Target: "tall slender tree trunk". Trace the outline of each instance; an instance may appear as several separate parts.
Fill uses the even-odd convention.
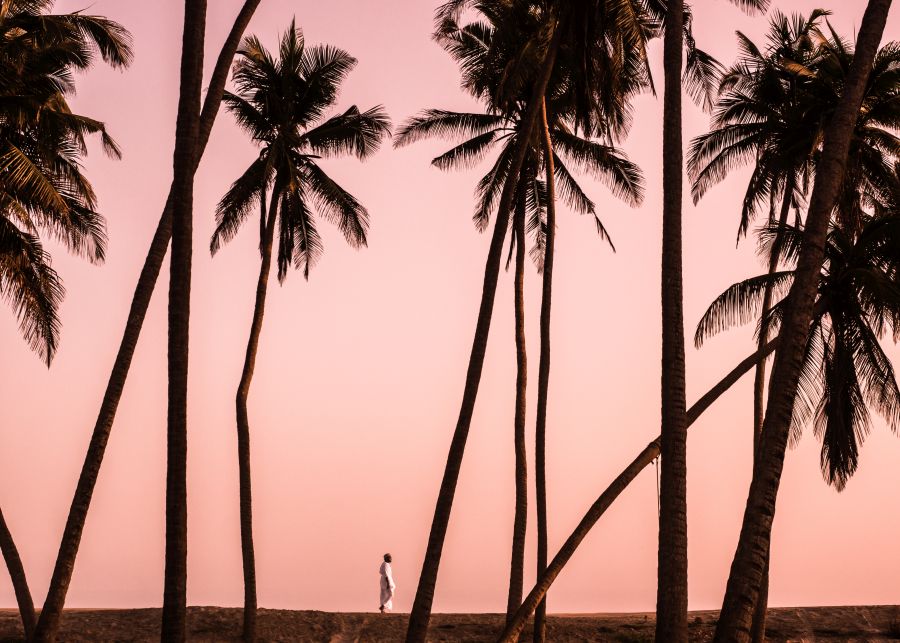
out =
[[[508,621],[521,604],[523,594],[524,574],[524,553],[527,530],[527,452],[526,448],[527,372],[527,360],[525,326],[524,293],[525,252],[526,241],[525,233],[526,204],[524,191],[519,184],[513,227],[516,247],[514,288],[515,336],[517,367],[514,430],[515,471],[515,506],[507,613]]]
[[[35,609],[22,562],[10,531],[1,510],[0,512],[0,546],[13,586],[22,622],[26,641],[30,640],[33,634],[35,625]]]
[[[540,577],[512,619],[508,621],[506,628],[498,640],[503,643],[515,643],[530,616],[585,537],[608,508],[641,471],[660,455],[661,437],[657,438],[649,444],[601,494],[563,545]],[[774,350],[778,342],[777,338],[770,341],[762,350],[758,350],[739,364],[694,404],[687,412],[687,425],[691,424],[716,400],[745,374]]]
[[[536,421],[535,446],[537,521],[538,536],[537,545],[537,577],[543,574],[547,567],[548,549],[548,528],[546,470],[546,423],[550,367],[550,333],[553,265],[554,257],[556,219],[555,202],[555,168],[545,98],[541,105],[542,130],[540,139],[545,162],[547,195],[547,225],[543,268],[542,297],[540,320],[540,337],[541,341],[539,363]],[[546,595],[538,605],[535,613],[533,639],[534,643],[543,643],[546,638]]]
[[[137,284],[121,342],[107,385],[75,492],[63,534],[47,597],[39,617],[34,637],[34,641],[49,642],[55,638],[72,575],[83,529],[113,423],[142,327],[171,236],[173,193],[171,189],[153,238]],[[195,167],[201,158],[218,112],[229,69],[242,35],[261,0],[245,0],[219,55],[208,88],[200,120],[200,136],[194,160]]]
[[[484,360],[510,208],[531,137],[540,111],[541,101],[553,69],[561,35],[561,31],[555,29],[530,100],[508,175],[516,179],[506,182],[502,191],[484,274],[483,290],[459,416],[450,447],[438,497],[422,569],[409,621],[406,639],[407,643],[424,643],[427,633],[442,550],[481,376]]]
[[[845,84],[844,93],[827,127],[809,208],[803,242],[780,333],[781,344],[774,361],[757,465],[754,470],[736,553],[733,561],[715,637],[718,643],[749,641],[752,618],[767,560],[778,491],[804,352],[809,333],[819,276],[824,260],[824,246],[831,215],[844,175],[851,141],[871,68],[886,22],[892,0],[870,0],[860,26],[854,58]]]
[[[236,396],[236,416],[238,447],[240,506],[240,519],[244,588],[243,638],[245,642],[252,643],[256,638],[256,613],[257,607],[255,557],[252,530],[252,508],[249,423],[247,406],[248,396],[253,375],[263,321],[274,240],[274,233],[277,216],[277,202],[280,190],[276,184],[272,193],[272,199],[267,219],[265,211],[265,192],[261,194],[262,220],[266,222],[262,244],[262,257],[256,292],[254,311],[242,373]]]
[[[193,192],[196,153],[199,136],[199,124],[206,9],[206,0],[185,0],[184,28],[173,171],[172,245],[168,313],[168,389],[166,519],[166,546],[161,641],[169,643],[180,643],[186,638],[187,526],[187,403],[192,244]]]
[[[681,80],[683,47],[683,0],[669,0],[665,19],[664,50],[665,85],[664,92],[663,157],[663,217],[661,274],[662,288],[661,445],[661,465],[656,640],[674,643],[687,641],[687,569],[686,437],[687,438],[682,277],[682,185],[683,181],[682,122],[681,110],[682,94]]]
[[[753,462],[755,467],[758,460],[760,439],[765,412],[764,397],[766,382],[766,359],[757,364],[755,372],[754,387],[754,413]],[[751,632],[751,640],[755,643],[762,643],[765,639],[768,587],[769,552],[767,552],[765,566],[758,599],[755,607]],[[793,184],[791,178],[786,177],[785,192],[779,217],[779,229],[776,233],[769,259],[768,274],[772,276],[777,270],[783,238],[783,229],[787,222],[793,193]],[[769,282],[765,287],[762,306],[758,347],[762,347],[768,341],[769,329],[768,316],[772,308],[773,288]]]

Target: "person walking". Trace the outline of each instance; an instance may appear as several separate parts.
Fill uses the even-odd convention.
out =
[[[392,558],[390,554],[386,553],[383,558],[383,562],[380,567],[380,605],[379,610],[382,614],[391,611],[393,606],[392,602],[396,585],[393,578],[391,566]]]

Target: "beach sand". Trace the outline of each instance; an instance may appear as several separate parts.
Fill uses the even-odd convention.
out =
[[[820,641],[875,642],[900,640],[900,606],[859,607],[771,608],[768,621],[768,640],[773,642],[800,641]],[[402,641],[407,619],[405,613],[391,615],[260,609],[258,624],[260,641],[306,641],[319,643],[382,642]],[[160,609],[74,609],[65,611],[59,640],[76,642],[119,641],[159,641]],[[631,614],[551,615],[548,620],[548,640],[554,643],[587,642],[610,642],[633,643],[653,640],[653,614]],[[495,640],[504,621],[501,614],[435,614],[429,641],[488,642]],[[240,641],[241,609],[191,606],[188,611],[189,640],[199,642]],[[711,641],[717,611],[703,611],[690,613],[691,641]],[[0,610],[0,641],[20,641],[23,634],[16,610]],[[526,630],[522,640],[530,640],[530,630]]]

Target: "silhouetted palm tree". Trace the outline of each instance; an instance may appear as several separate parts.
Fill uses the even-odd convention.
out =
[[[530,144],[562,45],[566,42],[566,57],[576,63],[570,74],[570,91],[576,105],[575,121],[585,132],[591,132],[592,115],[603,112],[603,100],[612,97],[617,104],[621,95],[614,91],[623,82],[630,87],[636,85],[637,71],[647,76],[644,45],[649,35],[643,4],[630,0],[611,0],[602,3],[506,2],[452,0],[439,9],[437,18],[439,38],[448,23],[456,25],[464,9],[475,8],[486,18],[488,24],[499,27],[486,56],[480,64],[470,65],[463,59],[463,84],[475,97],[494,97],[491,104],[500,115],[513,112],[511,103],[519,103],[523,112],[521,137],[510,155],[508,176],[514,180],[504,182],[497,206],[497,217],[486,264],[483,291],[461,407],[437,501],[426,553],[407,632],[407,641],[425,641],[440,559],[482,370],[504,240],[520,174],[526,160]],[[490,79],[498,77],[484,71],[507,69],[502,86],[492,86]],[[469,36],[476,38],[484,29],[483,23],[474,23]],[[522,38],[523,25],[528,37]],[[621,124],[605,123],[610,128]],[[598,90],[602,85],[607,95]]]
[[[81,14],[50,14],[53,2],[36,0],[12,0],[0,6],[0,297],[10,302],[18,318],[20,329],[29,346],[49,365],[58,346],[60,326],[57,309],[64,295],[63,285],[41,240],[48,237],[63,244],[66,249],[95,263],[102,263],[105,255],[105,219],[96,211],[97,201],[90,182],[82,172],[81,161],[86,152],[86,137],[97,133],[108,155],[119,157],[117,145],[107,134],[103,123],[72,112],[66,100],[75,90],[74,72],[90,69],[98,55],[114,67],[124,67],[131,61],[130,34],[120,25],[103,17]],[[12,578],[27,639],[34,634],[35,613],[22,564],[8,528],[0,516],[0,545]]]
[[[180,78],[180,92],[177,112],[175,146],[173,158],[172,219],[172,249],[171,253],[168,316],[168,404],[165,571],[161,634],[161,641],[179,643],[186,638],[187,520],[186,468],[187,464],[187,401],[194,177],[197,165],[194,161],[198,147],[206,7],[206,0],[186,0],[185,7]]]
[[[605,229],[596,214],[596,207],[567,169],[567,165],[590,172],[605,182],[616,194],[635,206],[642,197],[642,182],[639,170],[612,146],[576,134],[572,116],[571,92],[566,92],[565,79],[551,79],[548,129],[552,143],[566,159],[566,163],[552,152],[553,165],[547,166],[542,134],[531,145],[518,180],[513,243],[517,243],[518,217],[526,217],[535,241],[532,255],[540,269],[550,265],[544,259],[553,249],[545,243],[555,228],[548,216],[555,203],[547,195],[553,188],[548,181],[551,175],[561,182],[563,198],[575,211],[593,214],[601,237],[608,239]],[[478,206],[474,217],[479,229],[485,230],[504,184],[510,180],[509,165],[524,123],[524,100],[514,103],[510,114],[501,114],[493,104],[504,99],[498,90],[488,98],[482,94],[488,113],[457,113],[430,109],[407,122],[398,133],[396,145],[404,145],[426,136],[465,137],[464,141],[432,161],[439,168],[468,167],[502,144],[494,164],[478,185]],[[524,448],[525,355],[523,341],[517,340],[517,382],[514,442],[516,457],[516,505],[508,607],[509,616],[521,603],[526,507],[526,478]],[[476,22],[461,26],[448,17],[441,25],[441,40],[465,70],[481,69],[477,84],[495,87],[504,80],[489,63],[496,28],[488,23]],[[521,307],[517,304],[516,328],[524,330]],[[520,297],[521,275],[516,271],[516,298]],[[539,511],[539,521],[546,534],[546,514]],[[548,370],[544,367],[541,390],[546,391]],[[545,304],[542,326],[548,328],[548,308]],[[544,269],[545,283],[549,285],[548,271]],[[549,365],[544,350],[543,364]],[[470,72],[467,76],[475,81],[475,74]]]
[[[828,13],[817,9],[808,17],[796,15],[789,18],[777,11],[771,20],[766,48],[761,49],[739,32],[740,59],[724,77],[711,131],[693,140],[687,170],[694,179],[693,192],[695,201],[731,170],[753,159],[754,166],[742,207],[739,237],[746,233],[752,218],[766,209],[771,222],[778,221],[777,230],[785,229],[792,206],[799,222],[802,198],[815,171],[815,164],[821,145],[823,129],[840,98],[839,91],[852,57],[837,34],[823,35],[818,22]],[[859,194],[884,184],[892,171],[890,159],[900,153],[900,143],[887,128],[898,119],[895,85],[898,48],[888,44],[877,55],[852,145],[852,171],[848,173],[839,210],[846,226],[856,227],[860,216]],[[756,456],[764,416],[765,362],[757,366],[754,390],[754,452]],[[765,606],[768,582],[764,576],[752,637],[754,641],[764,640]],[[768,313],[773,300],[770,287],[764,294],[760,311],[759,346],[769,340]],[[769,273],[775,273],[782,240],[776,235],[769,259]]]
[[[663,134],[663,202],[661,288],[662,336],[661,395],[661,460],[656,639],[676,642],[687,641],[687,553],[686,454],[687,420],[686,412],[682,264],[682,186],[683,163],[682,138],[682,94],[683,88],[709,106],[718,65],[710,57],[697,55],[690,26],[692,20],[688,5],[682,0],[672,0],[664,4],[654,2],[664,33],[663,53],[664,75]],[[734,4],[749,10],[764,10],[769,0],[733,0]]]
[[[278,231],[277,271],[281,282],[292,264],[307,276],[323,249],[313,210],[338,227],[351,247],[365,246],[369,214],[359,202],[324,172],[317,161],[322,157],[352,154],[363,160],[375,152],[390,129],[390,122],[380,106],[362,112],[355,106],[326,120],[324,113],[334,105],[342,82],[357,61],[344,51],[330,46],[306,46],[301,30],[292,23],[281,39],[277,57],[270,54],[255,36],[245,38],[232,77],[238,91],[225,93],[223,102],[261,149],[256,159],[233,184],[217,206],[217,226],[210,245],[212,254],[235,236],[257,202],[260,206],[261,260],[252,325],[236,399],[240,485],[240,507],[245,596],[244,611],[244,639],[255,640],[256,583],[252,528],[249,419],[246,406],[261,333],[276,227]],[[266,209],[267,192],[271,191],[271,204]]]
[[[781,327],[781,344],[773,366],[757,464],[754,469],[738,547],[733,561],[715,637],[718,642],[749,640],[754,612],[759,601],[761,582],[765,571],[777,495],[795,400],[802,373],[803,354],[808,343],[820,273],[825,257],[826,238],[833,209],[838,203],[860,109],[891,4],[890,0],[870,0],[861,23],[854,58],[843,86],[843,93],[826,128],[821,156],[816,166],[816,177],[810,201],[804,237]]]
[[[172,231],[173,186],[170,191],[136,286],[122,338],[98,414],[63,533],[47,596],[38,621],[35,640],[46,641],[54,639],[72,574],[84,525],[114,419],[150,300],[166,254]],[[199,137],[194,157],[195,166],[199,164],[218,111],[231,63],[244,31],[261,0],[245,0],[222,47],[209,82],[200,118]]]

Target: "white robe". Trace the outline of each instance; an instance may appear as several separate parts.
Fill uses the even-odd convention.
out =
[[[394,582],[390,563],[382,562],[380,569],[380,604],[387,611],[392,610],[392,602],[394,591],[396,586]]]

